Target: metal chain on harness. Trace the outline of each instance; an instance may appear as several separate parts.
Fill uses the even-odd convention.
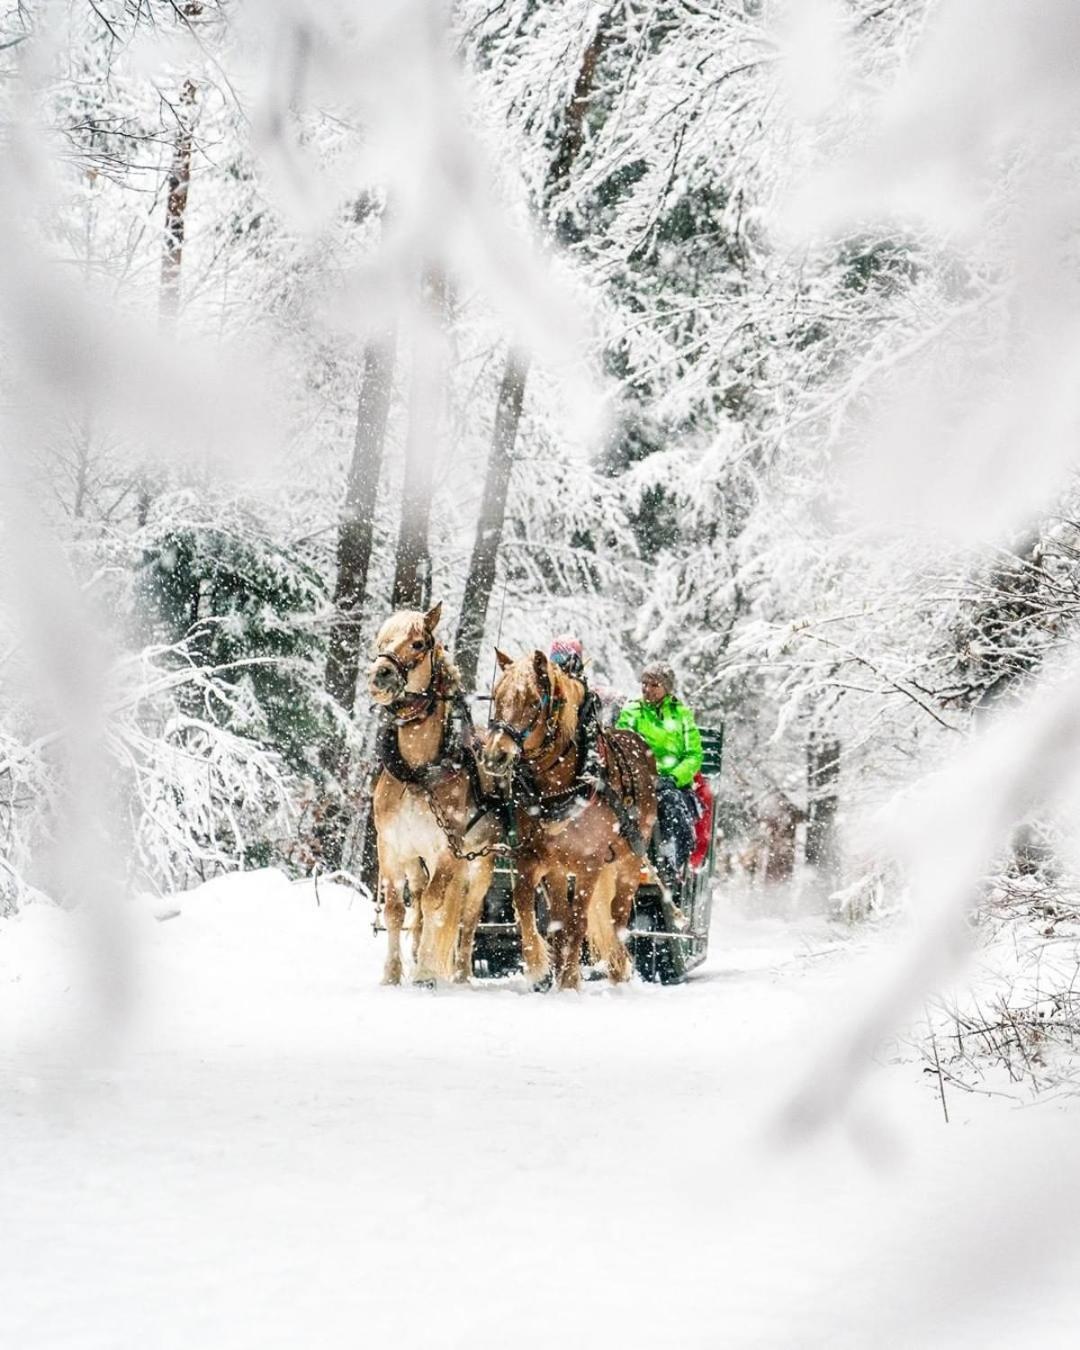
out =
[[[443,810],[437,803],[433,789],[424,788],[423,791],[434,818],[446,837],[452,853],[456,859],[463,861],[472,861],[478,858],[494,855],[508,856],[512,850],[510,845],[503,844],[497,840],[480,848],[463,851],[464,836],[457,837]]]

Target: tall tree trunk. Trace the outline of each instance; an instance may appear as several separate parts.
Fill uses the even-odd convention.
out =
[[[445,276],[428,267],[421,280],[421,300],[413,352],[408,430],[406,439],[401,516],[391,603],[393,609],[428,609],[431,603],[431,561],[428,539],[435,466],[440,438],[440,426],[445,396],[447,368],[446,331],[447,288]]]
[[[444,275],[429,267],[421,277],[421,297],[413,348],[401,515],[392,597],[392,608],[430,608],[431,564],[428,539],[434,477],[445,397],[447,369],[446,315],[449,295]],[[340,867],[348,819],[348,804],[324,801],[321,821],[316,831],[318,849],[326,866]],[[373,824],[370,815],[360,846],[360,877],[373,891],[377,884],[377,862]],[[381,423],[383,431],[389,406],[390,378],[385,379],[386,404]],[[344,781],[344,753],[338,751],[338,781]],[[355,698],[355,670],[351,679]]]
[[[197,91],[195,83],[189,77],[184,82],[176,107],[177,125],[167,183],[166,207],[159,284],[159,327],[169,333],[175,329],[179,306],[180,279],[193,148],[193,112]],[[136,505],[137,522],[140,527],[146,525],[156,486],[153,475],[145,466],[140,476]],[[201,12],[201,4],[188,3],[184,8],[185,17],[194,17]]]
[[[512,347],[507,356],[498,396],[492,442],[481,509],[472,551],[455,641],[455,656],[465,690],[475,689],[477,669],[503,531],[514,452],[530,364],[527,353]],[[601,18],[592,39],[586,49],[563,120],[562,134],[544,184],[544,206],[547,211],[556,192],[564,185],[584,142],[584,121],[593,93],[600,59],[611,32],[612,11],[607,11]]]
[[[585,51],[572,94],[564,115],[563,128],[558,147],[549,167],[545,183],[545,209],[549,206],[553,195],[563,186],[584,143],[584,122],[593,93],[600,59],[610,38],[613,10],[608,10],[601,16],[592,39]]]
[[[397,340],[392,333],[371,340],[364,351],[353,451],[338,534],[337,569],[334,598],[335,612],[328,640],[325,688],[347,714],[355,710],[360,661],[360,625],[372,552],[375,511],[391,400]],[[313,850],[323,867],[334,871],[342,866],[345,841],[351,819],[351,808],[343,793],[349,776],[350,756],[345,736],[335,733],[320,747],[320,762],[328,778],[321,791],[313,833]]]
[[[335,614],[329,635],[325,685],[327,691],[348,714],[354,710],[359,669],[359,627],[365,596],[373,542],[375,509],[391,400],[396,342],[392,334],[372,340],[365,349],[352,457],[338,534],[337,569],[334,598]]]
[[[838,788],[840,753],[840,742],[834,738],[821,736],[811,733],[807,745],[808,791],[807,829],[805,851],[806,862],[828,877],[835,876],[839,862],[836,834],[836,817],[838,809]]]
[[[766,850],[764,880],[768,885],[788,883],[793,877],[796,853],[797,829],[805,815],[784,794],[777,792],[772,797],[759,823]]]
[[[494,583],[513,461],[513,453],[522,407],[529,366],[528,354],[514,349],[508,356],[498,396],[495,424],[480,513],[466,581],[455,645],[455,655],[464,688],[475,689],[479,656],[490,597]]]
[[[185,220],[191,172],[193,137],[191,111],[196,100],[196,86],[190,78],[184,81],[177,108],[178,124],[168,179],[168,190],[159,287],[159,321],[163,327],[171,328],[175,326],[179,303],[180,274],[185,233]]]

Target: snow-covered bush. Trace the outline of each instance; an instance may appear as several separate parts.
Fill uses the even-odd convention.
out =
[[[958,1090],[1002,1092],[1023,1099],[1055,1091],[1077,1092],[1080,1081],[1080,889],[1049,868],[996,876],[977,915],[978,949],[965,985],[930,1001],[919,1045],[924,1055]]]

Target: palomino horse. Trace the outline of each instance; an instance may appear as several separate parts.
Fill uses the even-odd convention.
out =
[[[650,837],[656,818],[656,764],[644,741],[633,732],[607,732],[600,738],[609,786],[601,790],[581,781],[576,727],[585,689],[537,651],[516,661],[497,651],[502,673],[494,689],[492,716],[480,757],[482,771],[509,792],[514,803],[516,830],[514,904],[520,926],[527,979],[536,986],[547,981],[553,959],[558,988],[579,987],[581,947],[586,934],[615,982],[628,979],[630,958],[621,934],[629,922],[642,862],[634,847]],[[537,929],[534,894],[542,883],[549,899],[551,956]],[[614,807],[612,793],[633,806],[638,839],[633,839],[627,810]]]
[[[381,771],[374,788],[373,809],[388,939],[384,984],[399,984],[402,973],[400,937],[405,915],[404,887],[407,883],[414,912],[415,982],[425,984],[440,980],[468,981],[475,932],[492,876],[497,840],[495,823],[489,815],[474,821],[478,807],[463,740],[472,729],[459,687],[458,674],[434,635],[442,605],[425,613],[401,610],[383,624],[376,639],[376,654],[369,670],[369,690],[373,700],[387,710],[388,719],[380,738]]]

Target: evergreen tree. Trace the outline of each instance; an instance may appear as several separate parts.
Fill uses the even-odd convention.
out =
[[[323,583],[315,571],[247,522],[231,527],[171,523],[144,533],[138,583],[140,613],[155,639],[176,649],[175,659],[213,672],[234,697],[207,700],[205,713],[228,730],[277,753],[296,772],[312,776],[320,774],[318,749],[331,732],[330,713],[318,679],[326,655],[314,621],[328,601]],[[204,698],[198,690],[183,694],[188,701]]]

